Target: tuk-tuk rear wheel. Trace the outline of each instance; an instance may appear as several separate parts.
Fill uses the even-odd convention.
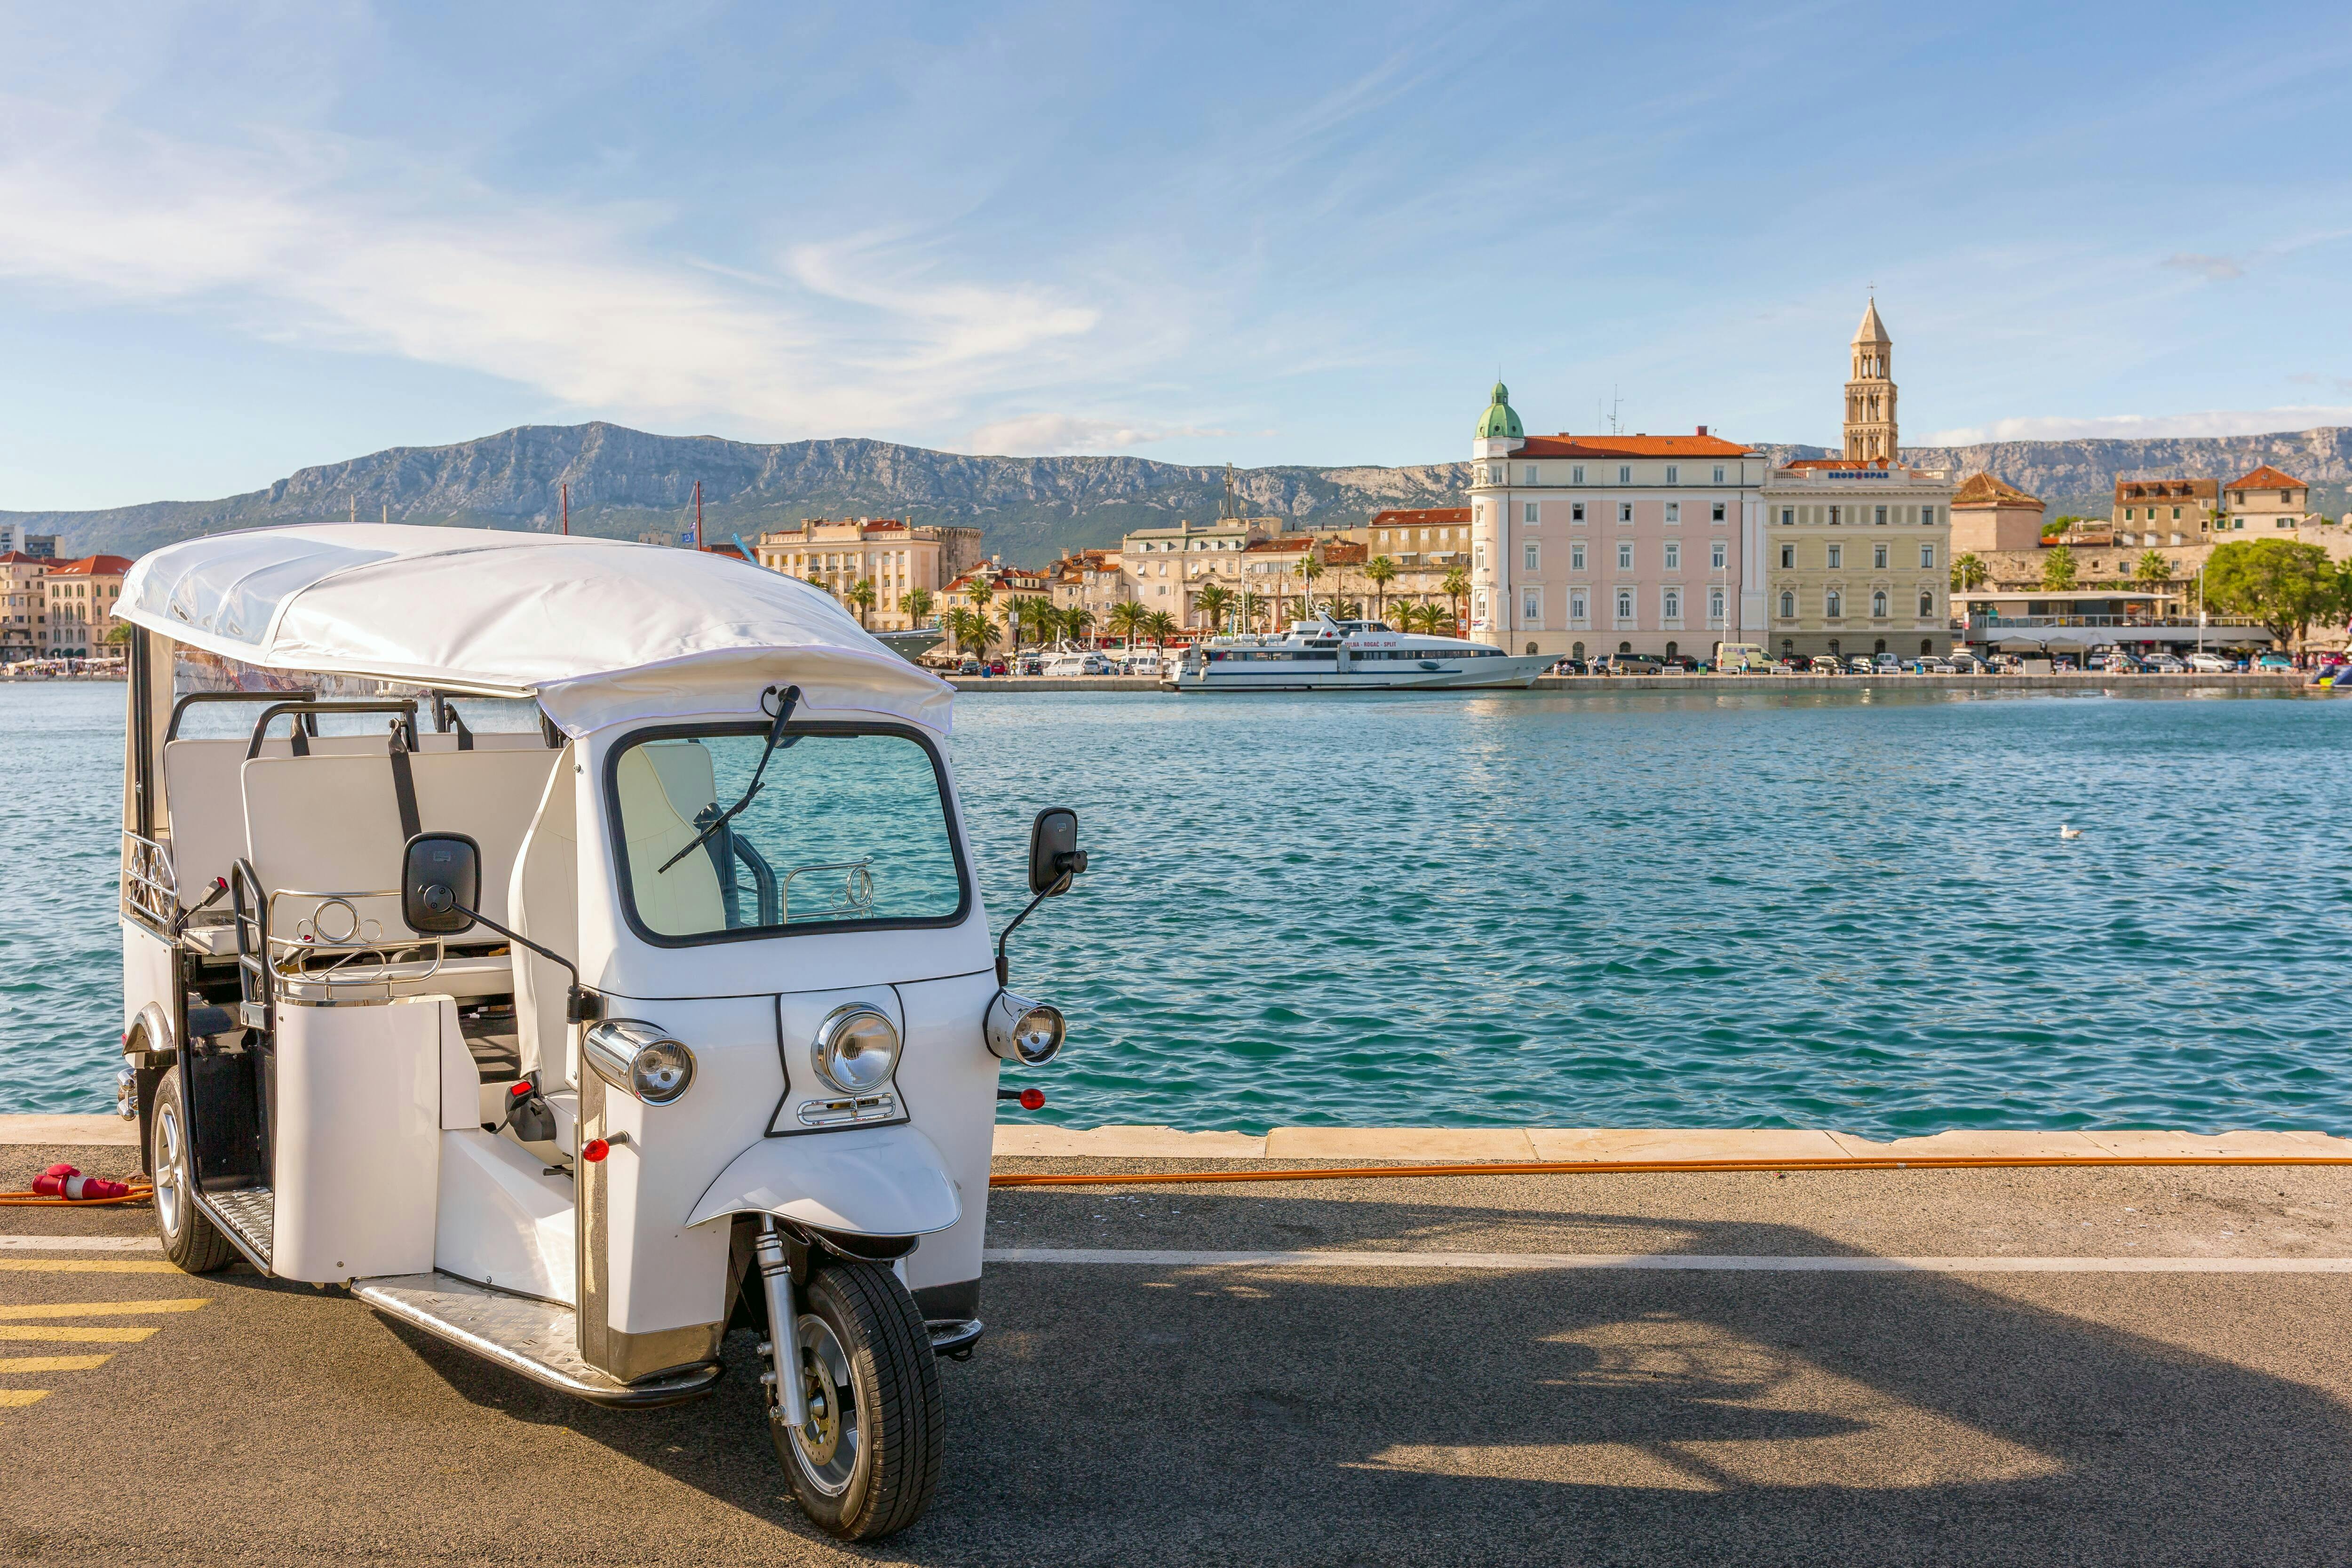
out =
[[[152,1205],[164,1256],[183,1271],[193,1274],[213,1273],[230,1265],[236,1256],[230,1243],[194,1205],[192,1142],[181,1069],[175,1066],[165,1073],[158,1085],[152,1123]]]
[[[797,1433],[786,1426],[771,1394],[770,1433],[796,1499],[814,1523],[833,1536],[848,1541],[875,1540],[903,1529],[919,1516],[935,1491],[941,1463],[943,1415],[940,1374],[920,1310],[888,1267],[827,1259],[814,1271],[800,1300],[801,1373],[810,1411],[809,1427]]]

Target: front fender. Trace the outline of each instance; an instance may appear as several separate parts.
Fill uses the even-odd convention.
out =
[[[767,1139],[742,1152],[716,1178],[696,1204],[686,1225],[692,1226],[738,1212],[772,1213],[814,1228],[859,1236],[900,1237],[929,1234],[950,1228],[961,1217],[961,1198],[940,1152],[928,1137],[910,1124]]]

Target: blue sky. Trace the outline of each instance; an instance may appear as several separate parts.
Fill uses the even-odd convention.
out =
[[[648,429],[773,440],[860,434],[970,452],[1123,451],[1179,461],[1400,463],[1460,457],[1497,368],[1532,430],[1587,429],[1613,394],[1628,429],[1833,440],[1846,344],[1873,284],[1893,336],[1906,439],[2221,433],[2352,423],[2352,20],[2343,5],[1482,6],[139,4],[11,4],[0,15],[0,510],[108,505],[253,489],[309,462],[598,416]]]

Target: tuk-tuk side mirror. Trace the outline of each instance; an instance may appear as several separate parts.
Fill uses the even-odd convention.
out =
[[[1029,854],[1029,882],[1033,894],[1041,897],[1066,891],[1070,879],[1087,869],[1087,856],[1077,848],[1077,819],[1076,812],[1067,808],[1049,808],[1039,813],[1034,822]]]
[[[463,933],[473,926],[479,900],[480,856],[477,841],[462,834],[428,832],[416,835],[404,847],[401,892],[403,918],[411,930],[422,935],[446,937]]]

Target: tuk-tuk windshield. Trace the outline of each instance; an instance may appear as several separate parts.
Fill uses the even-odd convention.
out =
[[[770,759],[757,795],[701,845],[680,856],[749,787],[767,746],[766,725],[658,733],[614,752],[608,777],[611,807],[621,841],[621,889],[633,925],[657,943],[683,943],[814,928],[954,923],[966,910],[965,878],[947,802],[943,769],[929,748],[908,733],[826,727],[796,729]]]

